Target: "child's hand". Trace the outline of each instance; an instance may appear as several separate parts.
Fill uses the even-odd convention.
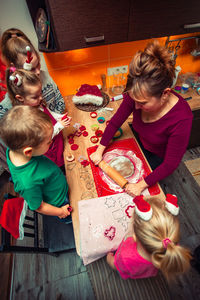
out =
[[[109,266],[115,270],[116,270],[116,268],[114,264],[114,253],[113,252],[109,252],[107,255],[106,259],[108,264],[111,265]]]
[[[61,211],[60,215],[58,217],[62,219],[63,218],[65,218],[70,215],[70,211],[68,210],[69,206],[69,204],[67,204],[65,205],[61,207],[60,206]]]
[[[67,127],[70,125],[72,119],[69,115],[68,117],[68,113],[67,113],[58,121],[62,126]]]

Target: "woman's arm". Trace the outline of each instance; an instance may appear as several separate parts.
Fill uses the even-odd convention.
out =
[[[148,186],[151,186],[170,175],[178,167],[185,152],[189,141],[192,123],[192,119],[186,119],[188,120],[183,120],[178,123],[173,129],[168,139],[168,142],[163,163],[159,166],[149,175],[144,179]]]
[[[134,101],[128,94],[124,94],[123,97],[124,97],[123,101],[117,111],[112,118],[109,123],[105,130],[100,143],[101,145],[106,146],[108,145],[110,141],[113,137],[116,132],[127,119],[129,116],[134,110]]]
[[[91,160],[96,164],[97,166],[102,159],[102,157],[103,153],[106,147],[107,146],[117,130],[119,129],[124,122],[133,111],[134,101],[126,94],[125,96],[124,94],[124,99],[119,108],[115,114],[110,121],[105,130],[99,145],[96,151],[90,155]]]

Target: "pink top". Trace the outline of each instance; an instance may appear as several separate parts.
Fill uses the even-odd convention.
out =
[[[62,132],[60,132],[56,135],[55,135],[53,139],[49,149],[45,154],[45,156],[49,158],[51,160],[58,166],[60,167],[64,165],[63,150],[64,152],[64,145]],[[46,107],[44,105],[43,109],[45,114],[49,115],[52,121],[53,127],[57,121],[54,118]]]
[[[127,237],[129,238],[124,239],[119,246],[115,254],[114,263],[118,271],[123,279],[133,278],[131,279],[143,278],[152,277],[157,275],[158,269],[154,267],[154,265],[149,261],[148,261],[139,254],[137,250],[137,245],[133,238],[131,237]]]
[[[117,130],[127,119],[130,114],[133,113],[133,121],[132,125],[134,129],[138,134],[144,148],[164,159],[163,163],[159,166],[150,174],[145,179],[146,183],[150,186],[170,175],[178,166],[187,148],[191,130],[193,116],[190,108],[187,102],[178,94],[174,93],[179,99],[178,101],[171,110],[158,120],[150,123],[143,122],[141,116],[141,109],[136,109],[134,100],[127,93],[123,95],[123,101],[118,110],[112,118],[105,130],[100,143],[105,146],[107,146]]]

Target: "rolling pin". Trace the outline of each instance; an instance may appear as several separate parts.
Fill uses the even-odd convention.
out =
[[[114,181],[115,181],[123,190],[128,182],[127,179],[126,179],[117,171],[109,165],[104,161],[102,160],[99,164],[98,166]]]

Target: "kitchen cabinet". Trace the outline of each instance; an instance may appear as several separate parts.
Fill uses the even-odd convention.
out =
[[[27,2],[32,18],[34,25],[36,15],[34,6],[39,8],[41,2],[43,2],[43,6],[48,13],[53,34],[57,51],[63,51],[107,44],[123,42],[128,40],[129,13],[130,9],[130,0],[103,0],[99,1],[95,0],[56,0],[36,1],[38,4],[31,0],[27,0]],[[39,45],[39,49],[41,49],[41,45]]]
[[[176,0],[177,1],[171,0],[166,1],[156,0],[149,1],[141,0],[131,0],[130,17],[128,39],[129,41],[173,35],[183,34],[191,32],[196,32],[200,31],[200,13],[199,15],[200,4],[199,0],[192,0],[188,1]]]
[[[37,10],[41,7],[45,10],[50,24],[50,42],[47,48],[45,42],[39,44],[39,50],[44,51],[63,51],[101,45],[111,44],[150,38],[200,31],[200,17],[198,8],[200,7],[199,0],[184,1],[178,0],[177,1],[171,0],[166,1],[154,0],[150,1],[140,0],[104,0],[100,1],[94,0],[34,0],[26,0],[34,25],[35,25]]]
[[[200,124],[200,109],[192,111],[193,115],[193,119],[191,133],[189,142],[188,147],[188,149],[196,147],[199,147],[200,145],[200,136],[199,132]]]

